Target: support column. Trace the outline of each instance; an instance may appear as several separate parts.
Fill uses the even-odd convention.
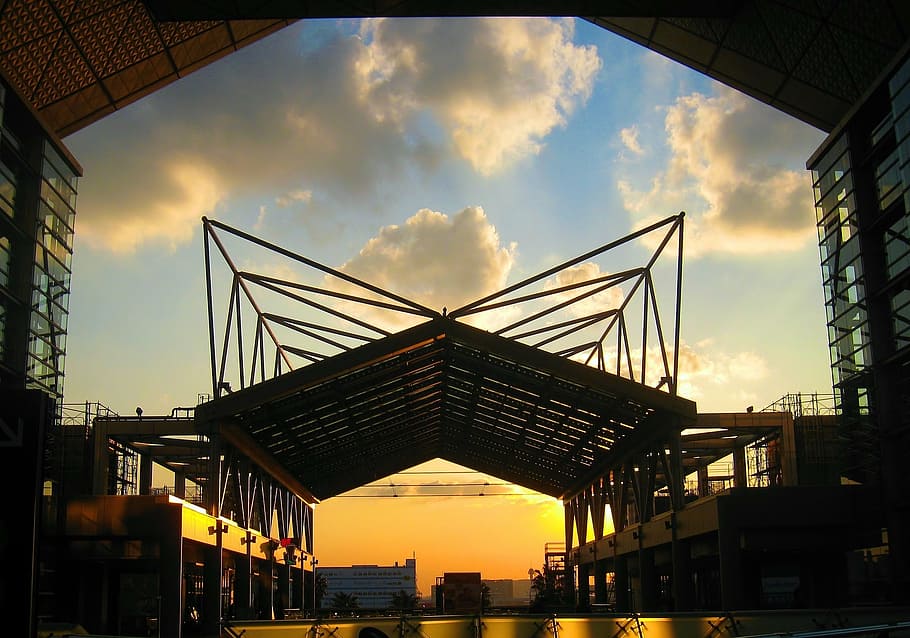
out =
[[[175,476],[174,493],[178,498],[185,499],[186,495],[186,479],[185,472],[179,470],[175,470],[174,474]]]
[[[647,549],[641,548],[638,553],[639,571],[639,582],[641,597],[641,603],[640,608],[635,611],[656,611],[659,607],[658,585],[654,561],[654,554],[653,549]]]
[[[277,591],[274,603],[275,617],[278,621],[285,617],[285,611],[288,607],[289,597],[289,566],[285,564],[277,564]]]
[[[709,495],[710,490],[709,475],[707,466],[701,466],[697,468],[698,491],[698,497],[703,498]]]
[[[735,447],[733,450],[734,487],[741,488],[748,487],[747,478],[747,467],[744,447]]]
[[[694,607],[694,586],[692,576],[691,549],[690,541],[677,538],[676,521],[674,521],[672,548],[672,583],[673,611],[688,611]]]
[[[732,530],[721,522],[718,532],[718,544],[721,591],[721,604],[724,611],[731,611],[743,608],[743,564],[741,550],[738,540],[739,532],[734,526]]]
[[[179,534],[173,534],[160,538],[159,585],[159,636],[181,636],[185,601],[183,597],[183,540]]]
[[[253,618],[251,609],[252,605],[251,568],[251,544],[249,541],[252,536],[247,532],[245,547],[247,551],[244,557],[235,557],[235,581],[234,585],[235,589],[235,617],[243,619]]]
[[[589,583],[590,579],[591,567],[591,563],[580,563],[578,566],[577,604],[576,606],[578,611],[590,611],[590,587]]]
[[[614,582],[616,601],[616,612],[627,612],[631,611],[630,581],[627,559],[625,556],[616,556],[614,559]]]
[[[605,560],[596,560],[594,564],[594,581],[595,603],[600,605],[607,604],[607,573]]]
[[[203,605],[202,622],[203,632],[207,635],[219,635],[221,620],[221,590],[222,568],[222,553],[221,534],[217,532],[218,540],[216,546],[206,546],[204,550],[203,585]],[[216,520],[216,524],[221,523]]]
[[[150,495],[151,493],[153,474],[153,462],[151,454],[143,453],[145,454],[140,454],[139,483],[139,495]]]

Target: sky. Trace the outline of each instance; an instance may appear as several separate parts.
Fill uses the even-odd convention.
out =
[[[64,140],[85,169],[79,189],[66,371],[65,402],[98,401],[120,413],[168,414],[174,407],[192,406],[211,389],[201,218],[206,215],[435,308],[453,308],[680,211],[686,211],[679,393],[697,402],[700,412],[760,409],[788,392],[831,392],[811,187],[804,161],[823,140],[823,133],[589,23],[570,19],[300,21],[139,101]],[[321,565],[388,564],[416,555],[421,591],[444,571],[482,570],[485,578],[521,578],[543,561],[543,543],[563,538],[561,504],[548,498],[513,496],[495,498],[331,499],[317,506],[316,547]],[[286,273],[286,263],[243,263],[271,273]],[[652,246],[641,243],[631,251],[644,256]]]

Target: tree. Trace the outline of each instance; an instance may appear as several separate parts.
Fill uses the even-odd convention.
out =
[[[315,602],[317,609],[320,607],[325,596],[328,585],[327,580],[323,574],[319,573],[316,577],[315,586]]]
[[[574,592],[565,590],[565,575],[561,572],[544,565],[542,570],[534,570],[531,586],[534,597],[530,607],[531,611],[539,612],[573,603]]]
[[[330,604],[331,608],[339,610],[354,610],[359,608],[359,602],[357,599],[356,595],[343,592],[336,592],[332,597]]]
[[[393,593],[391,604],[392,609],[403,611],[412,611],[417,607],[419,600],[418,596],[414,594],[411,594],[403,590],[400,590],[394,594]]]
[[[482,583],[481,588],[481,609],[485,612],[492,608],[492,599],[491,592],[489,587],[486,583]]]

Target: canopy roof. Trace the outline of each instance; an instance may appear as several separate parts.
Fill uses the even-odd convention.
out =
[[[253,443],[279,462],[318,498],[325,499],[428,460],[442,458],[556,497],[571,496],[618,456],[696,421],[695,403],[597,369],[440,316],[412,328],[198,406],[197,422],[219,428],[228,440],[247,447]]]
[[[207,64],[301,18],[395,16],[499,16],[544,15],[579,16],[682,63],[822,129],[831,130],[907,42],[910,31],[910,9],[904,0],[869,0],[862,2],[767,0],[601,0],[597,2],[474,2],[446,3],[435,0],[397,0],[371,3],[317,0],[302,2],[291,0],[0,0],[0,70],[12,81],[58,135],[65,136]]]
[[[331,497],[437,457],[555,497],[571,497],[630,454],[645,450],[695,422],[695,403],[677,396],[679,327],[684,213],[669,217],[455,309],[439,311],[217,221],[204,219],[208,307],[214,400],[197,407],[197,425],[206,433],[218,433],[276,475],[286,476],[318,499]],[[267,264],[265,271],[287,273],[288,279],[236,267],[241,259],[248,264]],[[224,312],[224,329],[217,328],[215,315]],[[652,253],[641,249],[649,242],[657,244]]]

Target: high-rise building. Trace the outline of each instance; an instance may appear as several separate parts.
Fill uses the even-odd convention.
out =
[[[45,129],[26,101],[20,98],[9,83],[0,75],[0,382],[5,387],[28,387],[42,390],[59,401],[63,394],[65,352],[77,181],[82,169],[52,131]]]
[[[907,499],[907,476],[902,457],[910,441],[910,58],[904,51],[844,121],[829,136],[807,163],[813,177],[834,389],[840,414],[846,476],[859,482],[881,484],[886,508],[892,565],[906,565],[904,542],[910,532],[910,503]],[[910,588],[903,577],[904,589]]]

